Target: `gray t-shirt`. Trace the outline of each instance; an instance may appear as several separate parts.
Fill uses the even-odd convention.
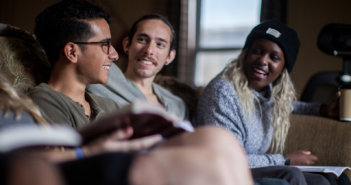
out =
[[[91,121],[99,118],[105,114],[114,110],[118,109],[118,105],[109,99],[97,96],[86,92],[85,96],[90,105],[92,111],[91,116],[92,120],[86,115],[83,106],[79,103],[74,101],[69,97],[59,92],[52,89],[46,83],[42,83],[30,90],[29,95],[33,101],[39,108],[43,115],[43,116],[48,122],[53,123],[67,124],[74,128],[78,128],[83,126],[87,124]]]
[[[138,99],[146,100],[146,98],[139,88],[136,85],[133,81],[125,77],[125,76],[116,64],[113,63],[110,69],[109,80],[107,84],[99,84],[89,85],[87,89],[91,93],[114,100],[120,107],[124,105],[129,104],[134,101]],[[174,114],[183,119],[187,119],[187,109],[186,105],[182,99],[174,95],[166,89],[155,83],[153,83],[152,88],[157,97],[161,102],[164,106],[168,112]]]

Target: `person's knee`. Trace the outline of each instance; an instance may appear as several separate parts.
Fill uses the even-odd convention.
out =
[[[295,185],[299,184],[307,184],[304,176],[302,172],[298,168],[292,167],[283,167],[285,168],[281,168],[278,175],[279,177],[286,180],[291,184]]]
[[[240,145],[236,139],[235,138],[233,134],[223,128],[214,126],[202,126],[204,127],[199,127],[194,133],[198,139],[197,140],[203,144],[206,145],[217,147],[222,147],[223,149],[223,146],[230,147],[239,147]]]
[[[200,127],[195,131],[191,133],[187,133],[181,134],[170,139],[164,142],[159,148],[160,149],[173,146],[180,147],[200,148],[204,151],[208,151],[206,152],[213,157],[209,157],[213,165],[224,165],[225,167],[230,169],[230,173],[239,179],[252,179],[251,174],[248,167],[248,162],[245,154],[243,149],[232,134],[225,130],[225,129],[213,126],[203,126],[205,127]]]
[[[326,185],[330,185],[330,183],[327,178],[320,174],[310,173],[303,173],[304,176],[306,180],[307,184],[311,184]]]
[[[304,178],[303,174],[298,168],[292,167],[284,167],[286,168],[281,168],[280,171],[280,175],[282,176],[294,178]]]
[[[246,156],[243,148],[235,138],[233,134],[226,130],[222,128],[214,126],[204,126],[196,129],[194,132],[181,134],[172,138],[161,144],[161,148],[163,147],[178,146],[199,146],[214,150],[215,151],[239,159],[244,159],[243,161],[247,162]]]
[[[255,185],[290,185],[287,181],[283,179],[271,178],[258,178],[260,179],[255,179]]]
[[[162,144],[166,146],[177,145],[191,145],[204,146],[219,147],[223,148],[223,146],[230,147],[236,147],[240,146],[240,145],[235,138],[233,134],[223,128],[218,127],[214,126],[205,126],[197,128],[194,132],[186,132],[173,137],[172,137]]]
[[[213,126],[203,126],[205,127],[200,127],[196,132],[196,136],[195,140],[200,143],[199,145],[209,148],[211,148],[215,151],[232,159],[232,161],[236,161],[238,163],[248,164],[246,155],[243,148],[242,147],[233,135],[228,131],[222,128]]]
[[[270,166],[268,167],[254,168],[252,169],[252,173],[254,178],[261,178],[266,177],[283,179],[287,181],[292,185],[306,185],[306,182],[303,174],[298,168],[286,166]]]

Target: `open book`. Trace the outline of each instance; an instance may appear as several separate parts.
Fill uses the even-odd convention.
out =
[[[292,166],[299,168],[301,171],[306,172],[311,172],[324,173],[328,173],[333,174],[338,177],[346,170],[351,170],[351,168],[350,167],[342,166]]]
[[[185,131],[192,132],[194,129],[190,122],[182,120],[174,115],[167,112],[163,107],[144,101],[136,101],[102,118],[97,120],[85,127],[79,130],[83,138],[84,143],[88,142],[97,137],[101,135],[111,133],[117,129],[124,128],[127,126],[131,126],[133,129],[133,135],[130,139],[143,137],[155,134],[160,134],[164,137],[169,137],[174,135]]]
[[[31,124],[4,124],[0,126],[0,153],[4,153],[14,151],[20,149],[29,147],[44,146],[67,146],[71,147],[80,146],[81,142],[81,136],[73,129],[69,127],[62,125],[41,125]]]

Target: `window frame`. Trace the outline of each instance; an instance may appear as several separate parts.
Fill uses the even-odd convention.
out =
[[[234,53],[238,53],[244,47],[206,47],[200,46],[201,25],[202,7],[201,9],[202,1],[204,0],[196,0],[196,20],[195,31],[196,35],[195,40],[195,45],[193,57],[193,72],[194,72],[193,76],[192,83],[197,86],[199,85],[202,86],[207,84],[197,84],[197,81],[203,77],[204,76],[197,76],[198,58],[198,54],[200,53],[209,52],[207,53],[214,52],[226,52],[230,51]],[[260,10],[262,11],[262,6],[263,0],[261,0],[261,6]],[[259,15],[259,23],[261,19],[261,15]],[[225,62],[229,62],[227,61],[222,61]]]
[[[201,22],[201,14],[202,10],[201,8],[202,0],[195,0],[197,1],[196,6],[196,29],[195,27],[196,32],[196,36],[195,51],[195,63],[196,61],[196,53],[203,51],[225,51],[240,50],[243,48],[239,47],[214,47],[216,48],[208,47],[200,47],[200,36],[201,28],[200,30]]]

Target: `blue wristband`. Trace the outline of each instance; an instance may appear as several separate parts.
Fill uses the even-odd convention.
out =
[[[84,158],[84,154],[82,149],[79,147],[77,147],[73,150],[75,150],[75,152],[77,159],[81,159]]]

